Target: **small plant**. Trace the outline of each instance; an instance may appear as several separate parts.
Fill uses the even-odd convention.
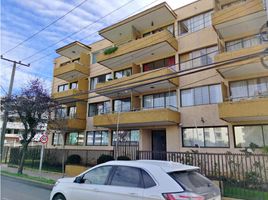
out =
[[[117,160],[132,160],[127,156],[119,156],[118,155]]]
[[[104,50],[104,54],[107,55],[114,53],[116,50],[117,52],[118,47],[115,46]]]
[[[75,155],[70,155],[67,159],[66,164],[80,164],[81,162],[81,157],[79,155],[73,154]]]
[[[106,162],[114,160],[113,156],[109,155],[102,154],[97,160],[97,164],[101,164]]]

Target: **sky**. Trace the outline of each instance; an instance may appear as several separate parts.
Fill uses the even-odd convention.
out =
[[[40,78],[46,89],[50,90],[53,76],[53,59],[59,56],[55,52],[56,49],[69,43],[75,41],[79,41],[87,45],[102,39],[98,34],[99,30],[124,19],[134,14],[149,8],[164,1],[162,0],[24,0],[1,0],[1,55],[9,59],[19,61],[26,64],[30,63],[30,67],[21,66],[17,66],[13,89],[13,93],[17,92],[26,85],[28,81],[35,78]],[[1,68],[0,73],[0,96],[4,96],[8,90],[12,68],[12,63],[1,60],[0,63]],[[174,10],[196,0],[165,0]],[[8,52],[7,51],[14,47],[32,35],[41,30],[41,32],[12,50]],[[62,16],[62,18],[52,25],[45,29],[46,26]],[[67,12],[70,12],[63,17]]]

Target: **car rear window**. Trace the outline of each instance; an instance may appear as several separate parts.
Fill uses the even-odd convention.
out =
[[[192,191],[198,193],[204,193],[211,190],[214,186],[215,187],[213,183],[210,180],[203,176],[199,173],[195,171],[176,171],[168,174],[186,190],[188,191]]]
[[[144,187],[146,188],[150,188],[151,187],[156,186],[156,184],[149,174],[143,170],[142,171],[142,175],[144,183]]]

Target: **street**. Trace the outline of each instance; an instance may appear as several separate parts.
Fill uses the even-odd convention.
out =
[[[37,187],[26,184],[24,182],[17,179],[12,178],[4,176],[1,176],[1,200],[37,200],[35,199],[42,200],[49,200],[50,190]]]

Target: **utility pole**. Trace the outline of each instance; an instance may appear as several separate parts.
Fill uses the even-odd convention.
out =
[[[3,55],[1,55],[1,59],[10,62],[14,63],[13,64],[12,72],[10,81],[9,88],[7,96],[9,98],[11,97],[14,81],[15,73],[17,64],[20,65],[28,67],[31,65],[29,64],[25,64],[20,61],[11,60],[3,57]],[[0,151],[1,157],[1,162],[2,164],[3,154],[4,144],[6,129],[8,116],[8,112],[5,108],[3,119],[2,129],[1,136],[1,147]]]

